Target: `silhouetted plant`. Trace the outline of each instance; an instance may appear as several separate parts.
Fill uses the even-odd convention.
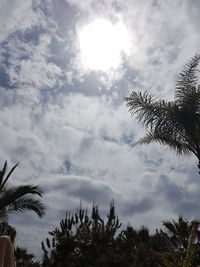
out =
[[[166,233],[164,233],[161,229],[160,233],[166,245],[166,249],[164,253],[160,253],[152,249],[151,248],[150,252],[153,258],[161,263],[167,267],[197,267],[200,262],[200,248],[198,240],[199,231],[198,229],[200,225],[199,221],[195,220],[190,223],[185,221],[180,216],[178,222],[174,221],[170,222],[171,221],[164,222],[164,224],[167,228],[169,230],[170,236]]]
[[[9,225],[8,221],[8,217],[10,213],[17,212],[34,211],[41,218],[45,213],[45,208],[40,200],[33,197],[33,195],[37,195],[41,198],[43,193],[40,187],[32,185],[24,185],[7,187],[7,182],[13,172],[18,165],[18,164],[14,165],[11,170],[7,174],[7,160],[3,167],[0,171],[0,235],[5,235],[9,236],[12,242],[14,242],[16,236],[16,232],[15,228]]]
[[[113,267],[159,267],[160,265],[152,259],[149,253],[150,248],[155,248],[159,247],[161,238],[160,235],[151,236],[148,229],[146,227],[142,227],[138,230],[136,230],[130,226],[120,232],[119,231],[121,224],[115,214],[114,202],[110,205],[110,209],[106,222],[102,219],[99,213],[98,206],[93,206],[91,216],[88,215],[86,211],[80,207],[75,214],[71,215],[68,211],[65,219],[60,222],[60,227],[49,233],[52,237],[52,239],[47,238],[42,244],[42,248],[44,252],[43,262],[43,266],[66,267],[70,266],[79,267]]]
[[[178,248],[182,248],[182,246],[185,250],[188,247],[189,239],[192,229],[192,228],[194,224],[197,225],[199,224],[199,220],[194,220],[190,222],[184,220],[182,216],[179,216],[178,220],[167,221],[167,220],[163,222],[163,224],[165,227],[167,231],[167,233],[170,237],[170,239],[174,247]],[[200,232],[197,228],[197,236],[199,236],[200,234]]]
[[[118,260],[120,263],[119,267],[120,266],[127,267],[125,266],[136,267],[158,267],[159,265],[158,263],[153,260],[149,252],[151,248],[158,247],[161,249],[161,245],[160,241],[161,239],[159,234],[159,238],[155,235],[150,235],[148,228],[147,228],[143,226],[138,230],[134,229],[133,227],[129,225],[125,230],[121,231],[121,232],[117,238]]]
[[[11,240],[12,244],[14,241],[16,236],[16,232],[15,228],[9,225],[8,222],[3,221],[1,222],[0,223],[0,236],[3,235],[9,236]]]
[[[68,211],[65,219],[60,222],[60,227],[49,233],[52,237],[52,241],[48,238],[42,243],[42,247],[44,254],[43,266],[92,266],[102,266],[110,261],[114,264],[116,256],[113,249],[115,241],[114,237],[117,231],[122,226],[115,214],[114,204],[111,204],[110,211],[106,222],[100,217],[99,213],[98,206],[93,206],[91,217],[88,216],[86,211],[80,207],[78,211],[72,216]],[[112,266],[110,265],[104,265],[107,266]]]
[[[5,185],[13,172],[17,166],[18,164],[14,165],[12,169],[7,173],[7,160],[0,172],[0,221],[7,221],[8,217],[9,214],[15,212],[22,212],[27,211],[29,210],[34,212],[40,217],[42,217],[45,213],[45,208],[41,201],[39,199],[33,198],[33,195],[38,195],[36,196],[42,197],[43,192],[39,186],[31,185],[27,185],[13,186],[9,188]]]
[[[136,114],[139,121],[142,125],[146,126],[149,130],[144,138],[139,141],[140,144],[148,144],[155,141],[161,144],[169,146],[173,150],[179,155],[192,153],[198,158],[198,167],[200,171],[200,86],[197,85],[199,72],[198,67],[200,59],[200,55],[195,55],[186,64],[183,70],[180,74],[175,88],[175,101],[155,100],[154,96],[146,92],[132,92],[129,97],[125,98],[130,111],[132,114]]]
[[[42,265],[39,262],[34,260],[35,256],[33,254],[26,252],[28,251],[24,248],[16,247],[14,251],[15,258],[16,264],[17,267],[39,267]]]

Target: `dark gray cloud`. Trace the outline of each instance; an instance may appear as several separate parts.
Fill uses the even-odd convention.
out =
[[[129,215],[127,216],[135,215],[139,213],[145,213],[150,212],[154,205],[153,202],[150,198],[146,198],[144,197],[143,199],[138,201],[133,199],[130,201],[124,202],[120,209],[122,214],[126,216]]]
[[[160,195],[164,196],[165,200],[170,202],[172,204],[170,205],[175,205],[175,206],[182,201],[183,195],[183,191],[175,182],[171,182],[167,176],[165,175],[161,175],[159,179],[159,182],[156,188],[156,194],[160,194]]]
[[[164,175],[160,176],[158,184],[156,185],[154,194],[155,198],[155,202],[160,200],[158,199],[162,199],[162,202],[165,206],[167,202],[167,205],[178,215],[184,215],[188,217],[189,218],[194,218],[199,217],[198,211],[200,207],[199,201],[200,189],[200,183],[199,178],[198,176],[193,174],[194,176],[195,177],[191,177],[191,175],[189,175],[187,183],[186,182],[184,186],[177,185],[176,181],[171,181],[168,176]],[[198,180],[192,179],[196,177],[195,176],[199,179]]]
[[[66,176],[66,179],[64,176],[62,180],[57,179],[55,180],[53,185],[49,186],[49,185],[46,186],[46,190],[49,191],[53,191],[53,190],[59,193],[59,192],[69,197],[70,196],[76,198],[81,201],[81,200],[85,201],[89,203],[95,202],[99,203],[103,201],[104,204],[109,202],[111,199],[116,197],[118,193],[114,193],[109,185],[87,178],[79,176],[69,177]]]

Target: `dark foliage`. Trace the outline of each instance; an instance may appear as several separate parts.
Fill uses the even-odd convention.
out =
[[[153,95],[152,95],[147,92],[137,92],[133,91],[130,96],[125,99],[131,113],[135,114],[140,123],[149,129],[145,137],[138,142],[141,144],[148,144],[152,142],[157,142],[163,145],[167,145],[179,155],[192,153],[198,158],[198,166],[200,170],[200,85],[197,84],[199,72],[198,66],[200,61],[200,55],[196,55],[187,62],[183,70],[179,75],[175,90],[175,101],[156,100]]]
[[[39,186],[31,185],[25,185],[15,186],[9,187],[11,188],[6,187],[6,184],[11,175],[17,166],[18,164],[14,165],[14,166],[7,174],[7,163],[6,161],[3,167],[0,171],[0,221],[7,221],[8,217],[9,214],[15,212],[22,212],[29,211],[29,210],[34,212],[40,217],[42,217],[45,213],[45,208],[43,204],[38,198],[34,198],[33,196],[42,197],[43,193],[40,187]]]
[[[161,230],[160,234],[166,245],[166,249],[161,253],[152,249],[149,251],[152,257],[155,261],[160,262],[162,266],[171,267],[199,267],[200,261],[200,245],[199,241],[200,231],[199,232],[200,221],[194,220],[190,223],[186,221],[181,217],[179,217],[178,221],[173,220],[172,222],[168,221],[163,222],[163,224],[167,230],[167,234]]]
[[[7,172],[7,160],[3,167],[0,171],[0,235],[6,235],[10,237],[13,244],[16,236],[16,229],[9,225],[8,220],[9,214],[15,212],[19,212],[32,211],[36,213],[41,218],[45,213],[45,208],[42,202],[38,198],[38,197],[42,197],[43,193],[39,186],[31,185],[24,185],[7,187],[7,182],[13,172],[18,165],[18,164],[14,165],[14,166],[11,170]],[[39,263],[32,260],[34,256],[32,254],[28,254],[25,249],[16,248],[15,254],[17,266],[21,267],[26,266],[34,267],[40,266]],[[33,196],[38,196],[36,198]]]
[[[148,228],[143,226],[138,231],[129,225],[125,229],[120,231],[121,224],[115,214],[114,204],[111,206],[106,223],[99,215],[98,207],[93,207],[91,216],[88,216],[86,210],[81,208],[73,215],[67,213],[66,218],[60,222],[60,227],[49,233],[53,239],[48,238],[42,244],[44,254],[42,267],[48,267],[110,267],[112,266],[119,267],[199,267],[200,261],[200,233],[199,229],[200,223],[197,219],[189,222],[180,217],[176,220],[162,222],[166,231],[161,230],[152,235],[149,232]]]
[[[143,227],[137,231],[130,226],[120,232],[119,231],[121,224],[115,214],[115,209],[112,203],[106,222],[100,217],[98,207],[93,207],[91,216],[88,216],[87,211],[81,208],[73,215],[67,213],[66,218],[60,222],[60,227],[49,233],[52,237],[52,239],[47,238],[45,242],[41,243],[44,253],[43,266],[65,267],[69,266],[70,267],[109,267],[113,266],[120,267],[147,267],[145,266],[156,267],[160,264],[155,263],[149,253],[150,248],[157,249],[160,251],[160,242],[161,238],[158,233],[154,236],[150,236],[148,228]]]
[[[34,255],[27,252],[28,251],[24,248],[20,248],[18,247],[16,248],[15,248],[14,252],[16,264],[17,267],[39,267],[42,265],[39,262],[35,261],[34,260]]]
[[[9,225],[8,222],[2,221],[4,222],[0,222],[0,236],[3,235],[9,236],[12,243],[14,242],[16,236],[16,232],[15,228]]]

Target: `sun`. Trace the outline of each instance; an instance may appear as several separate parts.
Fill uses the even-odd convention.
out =
[[[119,22],[113,25],[109,20],[103,19],[98,19],[84,27],[80,32],[79,36],[81,59],[83,66],[87,69],[105,71],[118,68],[122,60],[122,55],[128,55],[130,51],[130,43],[128,30],[122,22]]]

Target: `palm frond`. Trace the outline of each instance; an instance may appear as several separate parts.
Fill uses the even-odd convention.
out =
[[[4,181],[2,179],[1,183],[0,190],[2,190],[10,176],[15,169],[18,165],[20,163],[18,163],[14,165],[7,175]],[[5,166],[5,168],[4,175],[6,171],[6,169],[7,161],[4,166]],[[3,169],[4,171],[4,168]]]
[[[6,160],[3,167],[0,171],[0,187],[2,185],[5,173],[6,173],[7,167],[7,162]]]
[[[183,69],[183,70],[179,75],[178,80],[176,84],[175,93],[175,100],[179,102],[180,103],[184,103],[184,102],[189,100],[192,95],[193,95],[200,90],[198,88],[197,86],[198,76],[199,69],[198,71],[198,65],[200,61],[200,55],[196,55],[190,59],[186,64]]]
[[[11,175],[15,169],[18,165],[18,163],[14,165],[7,175],[6,176],[7,164],[7,160],[4,164],[4,166],[0,172],[0,221],[7,221],[9,213],[14,212],[20,211],[23,212],[28,210],[32,210],[33,211],[40,217],[42,217],[45,213],[45,208],[42,202],[39,200],[32,197],[34,195],[38,195],[36,196],[42,197],[43,193],[42,189],[38,186],[32,185],[25,185],[15,186],[10,188],[6,188],[5,185]]]
[[[141,93],[143,92],[135,92],[133,91],[130,95],[129,97],[125,98],[125,102],[126,101],[130,111],[132,115],[136,114],[136,118],[138,119],[141,124],[147,127],[149,126],[152,127],[156,125],[161,125],[164,123],[165,125],[167,121],[170,123],[170,120],[167,120],[169,108],[171,108],[172,102],[168,102],[164,100],[158,101],[155,100],[153,95],[146,93],[148,92]]]
[[[168,221],[163,221],[162,224],[166,227],[167,231],[171,232],[169,233],[172,234],[177,234],[176,228],[175,228],[173,223],[172,222],[167,220]]]
[[[45,208],[41,201],[37,199],[30,197],[25,196],[18,199],[17,199],[8,205],[7,211],[8,213],[15,212],[19,212],[17,211],[24,212],[28,210],[33,211],[40,217],[42,217],[45,213]]]
[[[147,132],[146,136],[140,139],[137,143],[140,144],[149,144],[153,142],[156,142],[162,145],[166,145],[173,150],[179,155],[186,154],[184,155],[188,155],[192,152],[191,151],[189,148],[187,143],[183,143],[183,141],[182,140],[178,140],[178,138],[174,138],[167,133],[166,133],[159,131],[153,131],[151,132]]]
[[[189,234],[188,229],[189,231],[189,227],[188,222],[184,220],[182,216],[179,216],[178,222],[176,222],[173,220],[174,223],[182,236],[185,236],[183,235],[187,236]]]
[[[23,185],[25,186],[12,187],[1,192],[0,197],[0,210],[2,209],[14,201],[15,201],[20,198],[24,196],[25,195],[29,194],[38,195],[41,197],[42,197],[42,190],[39,186],[29,185]]]
[[[200,62],[200,54],[196,55],[187,62],[182,72],[180,73],[179,78],[176,84],[175,93],[175,101],[156,100],[155,97],[147,92],[132,92],[129,97],[125,98],[128,107],[132,115],[135,115],[139,122],[145,127],[150,128],[145,137],[139,140],[138,144],[148,144],[154,141],[164,145],[167,145],[179,155],[193,153],[197,158],[200,163],[200,85],[197,86],[199,70],[198,66]],[[198,168],[200,168],[200,164],[198,162]]]

